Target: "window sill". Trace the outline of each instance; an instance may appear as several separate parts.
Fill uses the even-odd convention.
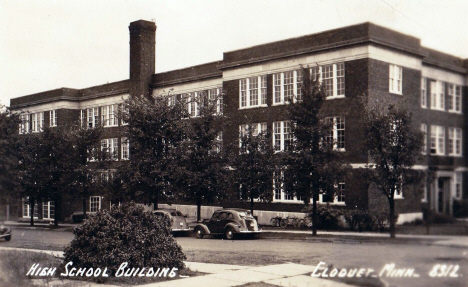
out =
[[[447,156],[459,158],[463,158],[464,157],[460,154],[450,154]]]
[[[341,99],[346,98],[345,95],[341,95],[337,96],[330,96],[326,97],[326,100],[328,100]]]
[[[289,103],[287,102],[281,102],[279,103],[273,103],[272,106],[276,106],[285,105]]]
[[[316,203],[321,204],[327,204],[337,206],[346,206],[346,203],[344,202],[323,202],[319,201]]]
[[[266,104],[262,104],[264,105],[249,106],[243,107],[239,107],[238,110],[252,109],[259,108],[264,108],[269,106]]]
[[[436,111],[446,112],[446,110],[441,108],[432,107],[429,109]]]
[[[460,111],[452,110],[448,110],[449,113],[458,114],[462,115],[463,113]]]
[[[396,95],[403,96],[403,93],[402,92],[394,91],[390,90],[389,93]]]
[[[118,127],[118,125],[108,125],[104,126],[104,128],[114,127]]]
[[[444,154],[434,154],[432,153],[429,155],[434,156],[447,156]]]

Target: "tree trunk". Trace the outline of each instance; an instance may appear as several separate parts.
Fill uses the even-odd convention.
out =
[[[389,198],[389,212],[390,230],[390,238],[394,238],[396,237],[395,227],[395,213],[394,200],[393,198]]]
[[[201,220],[201,200],[197,200],[197,222],[200,222]]]
[[[61,203],[60,200],[60,196],[57,194],[54,199],[54,211],[55,209],[54,216],[54,226],[57,227],[58,227],[58,222],[59,218],[60,208]]]
[[[31,198],[29,204],[30,202],[30,226],[34,226],[34,211],[35,199],[33,198]]]
[[[159,197],[158,199],[158,195],[157,193],[153,199],[153,209],[156,210],[159,208],[158,206],[159,202],[158,201]]]
[[[86,210],[87,202],[86,197],[83,197],[82,200],[83,216],[83,220],[86,219],[87,212]]]
[[[318,197],[316,193],[314,191],[313,196],[313,205],[312,222],[313,226],[312,227],[312,234],[313,236],[317,236],[317,203]]]
[[[252,217],[254,215],[253,212],[254,203],[252,195],[250,198],[250,205],[251,213]]]

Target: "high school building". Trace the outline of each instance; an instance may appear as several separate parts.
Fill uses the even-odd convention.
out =
[[[452,213],[454,200],[467,198],[467,145],[464,140],[467,110],[468,59],[462,59],[421,46],[420,39],[369,23],[365,23],[295,38],[288,39],[224,53],[222,60],[163,73],[155,73],[155,37],[156,27],[154,23],[140,20],[130,23],[130,79],[84,89],[62,88],[12,99],[11,108],[26,111],[19,133],[39,132],[44,125],[54,126],[68,124],[80,120],[91,128],[101,120],[105,127],[105,137],[101,143],[115,158],[126,161],[129,157],[129,144],[121,135],[125,126],[118,118],[118,105],[131,95],[159,95],[171,90],[174,95],[194,96],[202,92],[212,95],[224,94],[222,112],[232,119],[223,134],[224,145],[239,141],[239,132],[248,121],[255,124],[259,130],[268,130],[273,134],[272,144],[277,151],[282,151],[291,139],[290,126],[286,113],[285,101],[292,95],[300,96],[301,66],[309,67],[314,75],[318,76],[327,89],[328,98],[323,108],[326,115],[333,123],[333,136],[337,142],[336,148],[345,154],[349,163],[357,171],[369,162],[368,152],[363,148],[364,135],[362,128],[363,103],[370,104],[392,102],[407,107],[412,113],[415,127],[426,133],[421,159],[414,168],[425,171],[431,175],[423,186],[409,187],[396,197],[397,210],[400,214],[400,221],[421,217],[423,206],[442,213]],[[379,209],[388,205],[385,198],[362,181],[357,173],[341,180],[337,185],[337,193],[329,204],[349,208]],[[262,209],[300,211],[300,201],[290,195],[278,185],[274,189],[271,204],[262,205]],[[107,199],[98,194],[89,199],[89,211],[110,207]],[[38,205],[38,218],[53,218],[53,202]],[[62,218],[81,208],[80,204],[64,203]],[[193,103],[186,107],[193,116],[197,114],[197,106]],[[24,203],[20,217],[29,217],[28,205]]]

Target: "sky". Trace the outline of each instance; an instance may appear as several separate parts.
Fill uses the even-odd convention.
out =
[[[295,0],[284,1],[274,0],[159,0],[115,0],[111,1],[97,0],[80,0],[70,1],[48,0],[34,1],[0,0],[0,104],[9,106],[12,98],[63,87],[79,89],[121,80],[129,79],[129,23],[141,19],[156,22],[156,73],[222,60],[224,52],[289,38],[316,33],[327,30],[369,21],[394,30],[420,38],[423,46],[435,49],[464,59],[468,58],[468,27],[466,17],[468,1],[462,0]]]

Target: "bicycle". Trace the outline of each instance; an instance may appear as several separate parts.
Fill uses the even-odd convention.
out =
[[[299,228],[308,228],[312,227],[313,224],[312,219],[313,218],[308,217],[304,217],[304,219],[300,219],[298,224]]]
[[[273,217],[270,221],[270,225],[273,227],[275,227],[279,226],[283,228],[285,228],[288,224],[288,219],[280,216],[275,216],[277,217]]]

